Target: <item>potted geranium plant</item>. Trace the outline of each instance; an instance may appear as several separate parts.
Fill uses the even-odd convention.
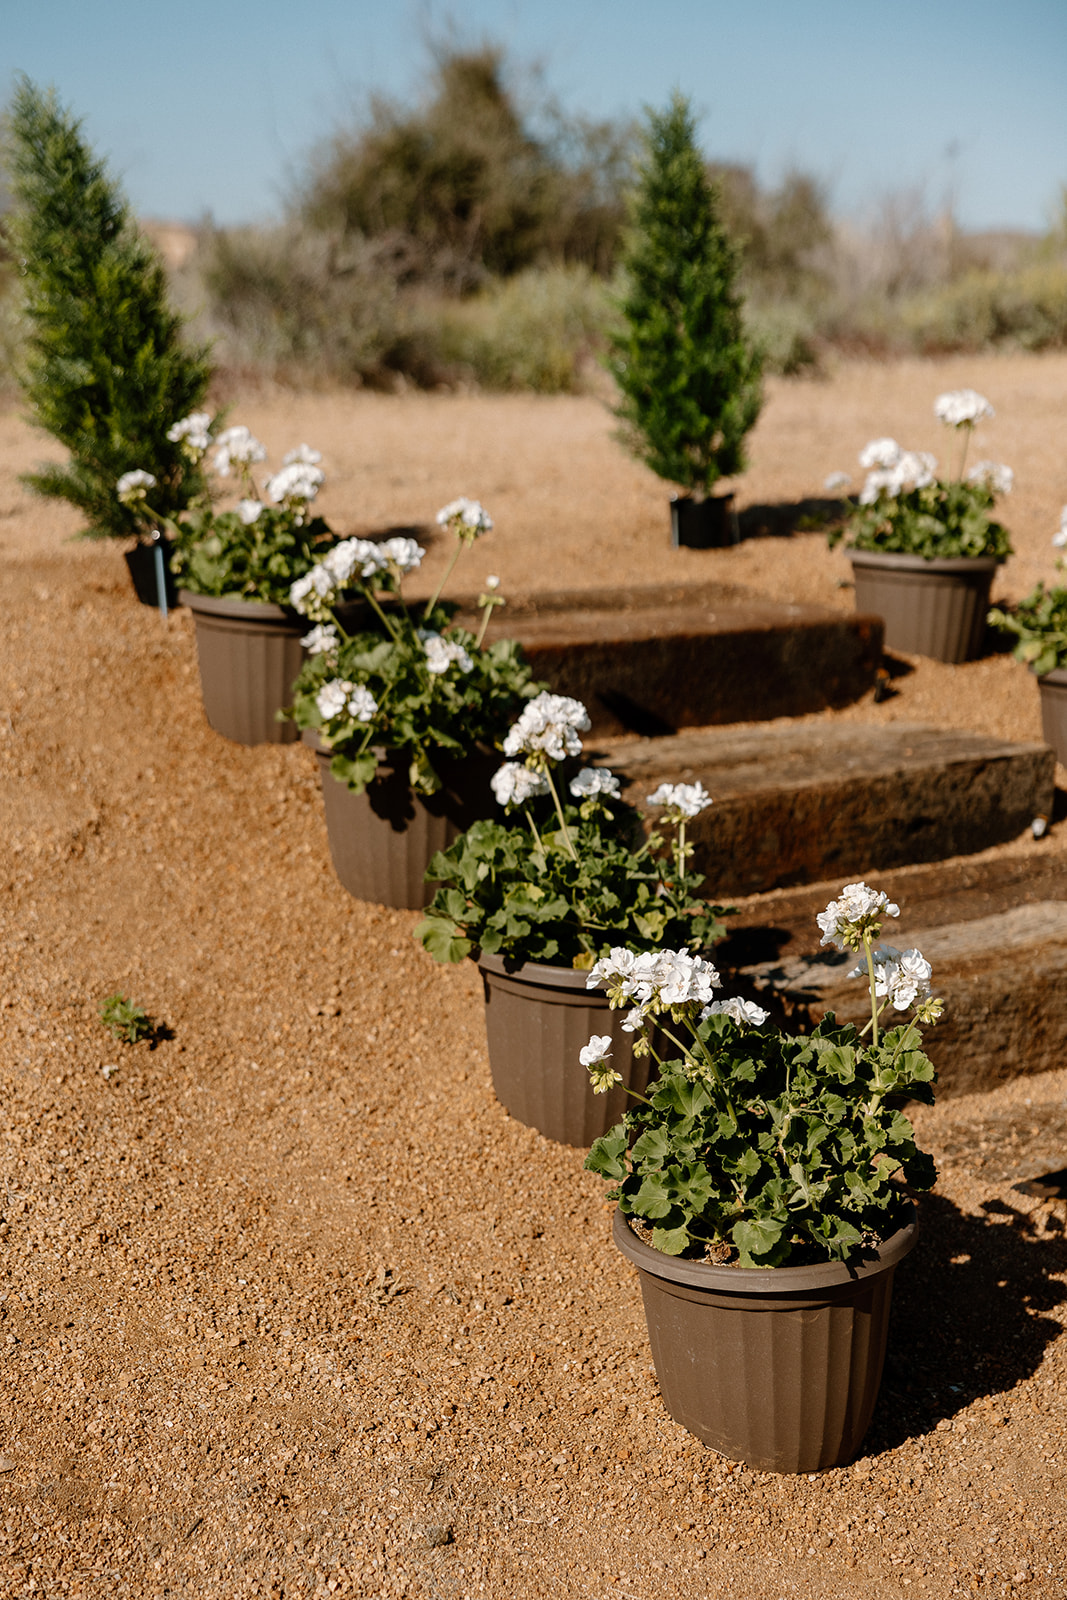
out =
[[[496,1096],[513,1116],[559,1142],[586,1144],[618,1115],[625,1101],[621,1091],[607,1104],[595,1100],[584,1074],[575,1070],[575,1053],[592,1028],[609,1028],[626,1082],[640,1089],[647,1078],[647,1061],[631,1058],[625,1025],[610,1017],[606,995],[587,992],[586,975],[599,956],[618,944],[635,949],[675,944],[701,951],[721,935],[720,910],[698,897],[703,878],[690,870],[686,823],[712,802],[701,785],[662,785],[648,798],[666,828],[644,831],[641,812],[621,797],[619,778],[603,767],[576,767],[589,717],[579,701],[545,692],[529,702],[504,741],[505,761],[491,783],[508,821],[481,820],[430,862],[427,877],[440,885],[416,933],[438,961],[476,960],[483,977],[490,1067]]]
[[[613,1184],[615,1242],[639,1273],[655,1367],[667,1410],[678,1421],[721,1453],[767,1471],[810,1472],[850,1460],[867,1429],[880,1383],[894,1267],[916,1242],[913,1192],[930,1189],[937,1176],[931,1157],[919,1152],[903,1103],[931,1101],[935,1069],[923,1051],[920,1024],[936,1020],[942,1003],[930,997],[931,968],[919,951],[875,947],[884,918],[899,914],[883,893],[856,882],[818,916],[824,943],[861,956],[854,975],[867,978],[872,1015],[860,1030],[827,1015],[809,1036],[793,1036],[767,1025],[767,1013],[749,1001],[713,998],[720,979],[712,966],[683,949],[644,953],[616,949],[592,968],[588,982],[606,984],[612,1006],[626,1009],[637,1049],[654,1055],[656,1080],[613,1129],[595,1142],[585,1164]],[[609,1092],[619,1079],[605,1038],[593,1038],[584,1054],[595,1092]],[[914,1015],[894,1027],[882,1025],[887,1007]]]
[[[744,440],[756,421],[762,404],[761,356],[746,333],[737,281],[740,260],[720,218],[718,194],[708,178],[689,103],[677,94],[666,111],[649,113],[645,159],[631,209],[631,225],[622,265],[625,277],[621,325],[612,339],[608,365],[621,397],[615,412],[622,422],[622,436],[634,454],[663,479],[679,486],[670,503],[672,544],[704,548],[736,543],[736,523],[731,507],[733,497],[711,494],[718,481],[744,469]]]
[[[167,433],[198,470],[210,450],[214,476],[224,480],[237,475],[237,504],[218,510],[206,492],[177,520],[161,515],[154,505],[152,474],[135,470],[119,479],[118,494],[146,528],[165,526],[174,538],[171,567],[180,584],[179,597],[194,617],[203,701],[208,721],[215,730],[242,744],[289,742],[298,736],[294,727],[279,719],[305,655],[300,641],[307,627],[288,601],[293,582],[306,574],[338,540],[325,521],[309,509],[324,480],[319,453],[302,444],[284,457],[282,467],[258,488],[251,469],[266,458],[266,449],[243,424],[215,432],[215,420],[207,413],[194,413],[174,423]]]
[[[1044,739],[1054,750],[1059,761],[1067,765],[1067,588],[1060,584],[1049,588],[1040,580],[1031,593],[1009,610],[994,607],[987,617],[991,625],[1016,636],[1015,657],[1030,667],[1038,679]],[[1061,511],[1060,526],[1052,541],[1054,548],[1067,548],[1067,505]],[[1057,570],[1063,571],[1064,561],[1061,556],[1056,563]]]
[[[354,895],[398,907],[421,908],[430,894],[425,882],[426,863],[491,806],[489,779],[500,758],[494,754],[521,702],[539,690],[516,642],[483,643],[491,611],[502,602],[497,578],[490,578],[480,599],[482,621],[476,636],[453,622],[455,606],[441,601],[441,592],[460,554],[493,525],[480,503],[464,497],[443,508],[436,520],[456,539],[451,562],[435,592],[425,604],[405,605],[401,591],[403,578],[420,565],[424,552],[414,539],[396,536],[381,543],[351,538],[336,545],[288,591],[292,607],[315,624],[304,640],[309,657],[294,687],[291,716],[318,755],[332,860],[340,882]],[[337,601],[346,593],[361,600],[350,620]]]
[[[933,407],[938,418],[961,436],[960,460],[955,478],[938,479],[936,458],[926,452],[905,450],[892,438],[873,439],[858,456],[868,476],[846,522],[828,533],[831,548],[844,538],[854,577],[856,608],[883,616],[886,647],[950,662],[969,660],[980,652],[993,573],[1012,552],[1008,532],[991,516],[997,496],[1011,491],[1012,469],[986,459],[965,470],[970,434],[981,419],[994,416],[993,406],[973,389],[940,394]],[[834,484],[848,483],[844,474],[833,474]]]

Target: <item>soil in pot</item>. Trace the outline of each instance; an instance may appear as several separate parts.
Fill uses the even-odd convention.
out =
[[[331,857],[338,880],[353,897],[400,909],[423,909],[433,897],[436,886],[425,882],[425,871],[434,854],[452,844],[474,821],[493,814],[496,808],[489,781],[501,762],[498,753],[480,749],[461,759],[441,758],[435,763],[444,786],[431,797],[413,791],[408,776],[409,759],[402,753],[387,753],[380,762],[376,779],[357,795],[330,772],[331,752],[323,748],[314,734],[306,739],[317,754]]]
[[[613,1225],[614,1243],[638,1270],[654,1364],[664,1403],[672,1418],[719,1453],[764,1471],[807,1473],[846,1463],[856,1455],[870,1422],[881,1381],[895,1268],[916,1242],[915,1220],[883,1242],[875,1256],[847,1265],[838,1262],[764,1269],[719,1266],[665,1255],[642,1242],[618,1210]]]
[[[587,1147],[621,1119],[629,1098],[620,1085],[605,1095],[594,1095],[579,1053],[593,1034],[612,1036],[612,1065],[622,1076],[625,1084],[640,1094],[647,1086],[651,1057],[633,1057],[631,1036],[620,1028],[625,1012],[610,1010],[606,993],[587,989],[585,971],[528,962],[509,972],[502,958],[483,954],[478,961],[484,988],[488,1050],[494,1093],[511,1116],[557,1142]]]
[[[700,501],[688,496],[673,496],[670,503],[672,547],[686,547],[699,549],[720,548],[738,543],[737,523],[732,509],[733,493],[722,496],[709,497]]]
[[[960,558],[936,560],[890,552],[852,550],[848,552],[853,569],[856,611],[881,616],[885,624],[885,648],[952,663],[975,659],[982,651],[992,580],[999,564],[992,558]]]

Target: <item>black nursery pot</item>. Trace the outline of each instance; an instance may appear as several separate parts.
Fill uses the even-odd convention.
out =
[[[179,605],[177,583],[169,565],[174,541],[165,538],[150,544],[138,544],[131,550],[125,553],[125,559],[137,599],[144,605],[159,606],[156,558],[156,548],[161,548],[163,557],[164,589],[167,606],[172,609]]]
[[[733,493],[699,501],[687,496],[672,496],[670,504],[672,546],[701,549],[718,548],[734,545],[738,542],[736,525],[732,512]]]

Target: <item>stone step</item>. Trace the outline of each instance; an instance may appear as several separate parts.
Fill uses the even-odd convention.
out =
[[[740,729],[709,729],[657,739],[596,740],[586,748],[628,781],[627,796],[642,801],[660,782],[702,782],[716,803],[691,823],[687,834],[696,847],[694,863],[706,875],[708,891],[717,899],[839,877],[843,881],[860,874],[973,853],[1018,837],[1037,815],[1052,816],[1055,755],[1042,743],[1009,743],[982,735],[904,723],[875,725],[821,721]]]
[[[1010,856],[974,861],[959,860],[865,876],[867,881],[887,892],[900,906],[901,916],[886,922],[883,941],[902,949],[918,947],[933,965],[933,991],[947,1002],[941,1022],[926,1031],[926,1048],[938,1071],[938,1093],[948,1095],[990,1089],[1007,1079],[1062,1068],[1067,1056],[1067,858],[1052,853],[1055,845],[1047,838]],[[805,1032],[828,1011],[861,1026],[869,1014],[863,980],[847,978],[857,959],[821,945],[815,914],[840,892],[844,879],[742,901],[730,923],[731,933],[714,951],[729,991],[761,1000],[780,1023]]]
[[[588,707],[596,735],[667,735],[680,728],[797,716],[854,702],[873,686],[882,658],[883,630],[881,618],[841,613],[817,606],[770,603],[735,586],[715,585],[653,587],[551,592],[510,601],[504,611],[495,613],[487,638],[517,637],[536,672],[554,691],[580,699]],[[468,597],[457,621],[477,627]]]

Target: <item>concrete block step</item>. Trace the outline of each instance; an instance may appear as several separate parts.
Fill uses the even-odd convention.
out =
[[[1048,839],[1017,855],[974,862],[958,861],[864,876],[900,904],[901,916],[886,923],[882,940],[901,949],[918,947],[933,965],[933,990],[947,1001],[944,1017],[926,1033],[927,1049],[938,1070],[938,1093],[950,1095],[990,1089],[1008,1079],[1060,1068],[1067,1062],[1067,858],[1055,855]],[[869,1014],[863,981],[846,977],[856,958],[821,946],[814,915],[839,893],[843,878],[816,886],[754,898],[740,905],[727,939],[716,948],[715,957],[730,989],[768,1005],[777,1021],[806,1032],[828,1011],[861,1025]]]
[[[883,626],[880,618],[841,613],[820,607],[771,603],[734,586],[711,585],[655,587],[552,592],[515,600],[493,618],[488,638],[515,637],[521,642],[537,674],[557,692],[578,698],[588,706],[595,734],[667,735],[680,728],[797,716],[854,702],[872,686],[882,657]],[[475,628],[468,599],[458,619]]]
[[[805,883],[974,853],[1017,837],[1038,814],[1051,815],[1054,786],[1054,752],[1040,743],[1011,743],[981,735],[914,724],[868,725],[822,721],[738,729],[709,729],[657,739],[593,740],[598,757],[629,781],[627,796],[641,800],[661,782],[702,782],[716,802],[689,826],[697,866],[705,873],[710,893],[719,899]]]

